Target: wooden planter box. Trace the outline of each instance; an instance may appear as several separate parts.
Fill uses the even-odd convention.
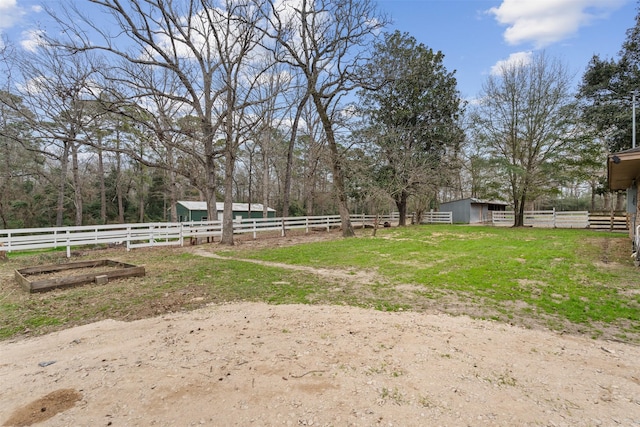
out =
[[[41,292],[57,288],[63,288],[77,286],[89,283],[106,284],[112,279],[145,275],[145,268],[112,260],[98,260],[75,262],[60,264],[31,267],[15,270],[15,279],[27,292]],[[50,278],[30,280],[28,276],[45,275],[54,275],[55,273],[66,272],[73,273],[72,270],[80,270],[83,269],[92,269],[96,271],[83,274],[58,276]]]

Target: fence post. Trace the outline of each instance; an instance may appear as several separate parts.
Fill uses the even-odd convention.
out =
[[[610,220],[610,231],[613,231],[614,227],[614,218],[615,216],[613,208],[611,211]]]
[[[66,250],[66,254],[67,258],[70,258],[71,254],[70,253],[70,242],[69,231],[67,228],[66,233],[66,245],[67,243]]]
[[[131,228],[129,225],[127,228],[127,239],[126,250],[129,251],[130,251],[131,232]]]

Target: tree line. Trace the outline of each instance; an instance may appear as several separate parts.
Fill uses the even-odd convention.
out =
[[[5,40],[1,48],[5,76],[0,91],[0,227],[9,228],[176,219],[176,200],[207,200],[210,218],[215,218],[215,201],[225,201],[222,243],[232,244],[232,202],[249,202],[277,208],[281,216],[340,213],[344,237],[353,235],[349,213],[397,210],[401,218],[433,208],[446,199],[469,197],[509,200],[521,215],[526,207],[588,183],[592,197],[609,195],[603,180],[606,152],[627,147],[630,122],[625,96],[638,78],[637,29],[629,29],[619,61],[592,59],[577,94],[573,93],[572,78],[565,64],[540,52],[527,62],[506,65],[487,79],[478,98],[471,103],[461,99],[454,72],[444,67],[444,56],[404,32],[384,32],[389,21],[372,0],[187,0],[183,2],[95,0],[80,7],[76,1],[48,11],[56,26],[44,33],[37,47],[29,52]]]

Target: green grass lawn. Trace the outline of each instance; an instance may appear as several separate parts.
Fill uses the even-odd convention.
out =
[[[380,287],[393,288],[400,284],[410,284],[415,297],[395,295],[396,304],[385,304],[413,310],[430,302],[441,310],[447,311],[447,301],[452,300],[467,307],[469,313],[501,320],[526,317],[556,329],[568,327],[589,330],[595,335],[603,333],[600,329],[614,324],[620,326],[619,337],[640,332],[640,287],[637,280],[639,272],[630,259],[630,241],[626,235],[578,230],[540,229],[524,228],[520,229],[466,226],[422,226],[379,231],[377,237],[372,237],[260,251],[242,255],[258,259],[321,267],[375,269],[384,280]],[[420,297],[430,300],[421,302]]]
[[[215,249],[218,254],[235,259],[212,259],[195,255],[185,248],[124,251],[108,253],[110,259],[146,266],[146,277],[115,281],[103,286],[93,285],[28,295],[13,280],[12,269],[60,260],[56,254],[24,255],[11,254],[7,262],[0,264],[0,338],[4,339],[18,335],[40,333],[106,318],[130,320],[174,311],[194,309],[205,304],[238,301],[262,301],[270,303],[341,304],[384,310],[408,310],[462,314],[531,327],[544,327],[559,331],[640,343],[640,287],[637,270],[630,257],[630,242],[627,235],[579,230],[520,229],[467,226],[414,226],[378,230],[376,238],[366,229],[355,239],[343,239],[267,249],[225,248],[215,245],[200,245],[201,250]],[[245,261],[256,260],[319,269],[319,274]],[[82,258],[103,258],[105,253],[86,251]]]

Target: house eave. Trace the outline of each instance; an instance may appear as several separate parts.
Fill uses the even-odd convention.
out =
[[[629,188],[640,179],[640,148],[636,148],[616,153],[609,154],[607,162],[607,175],[609,188],[611,191],[624,190]]]

